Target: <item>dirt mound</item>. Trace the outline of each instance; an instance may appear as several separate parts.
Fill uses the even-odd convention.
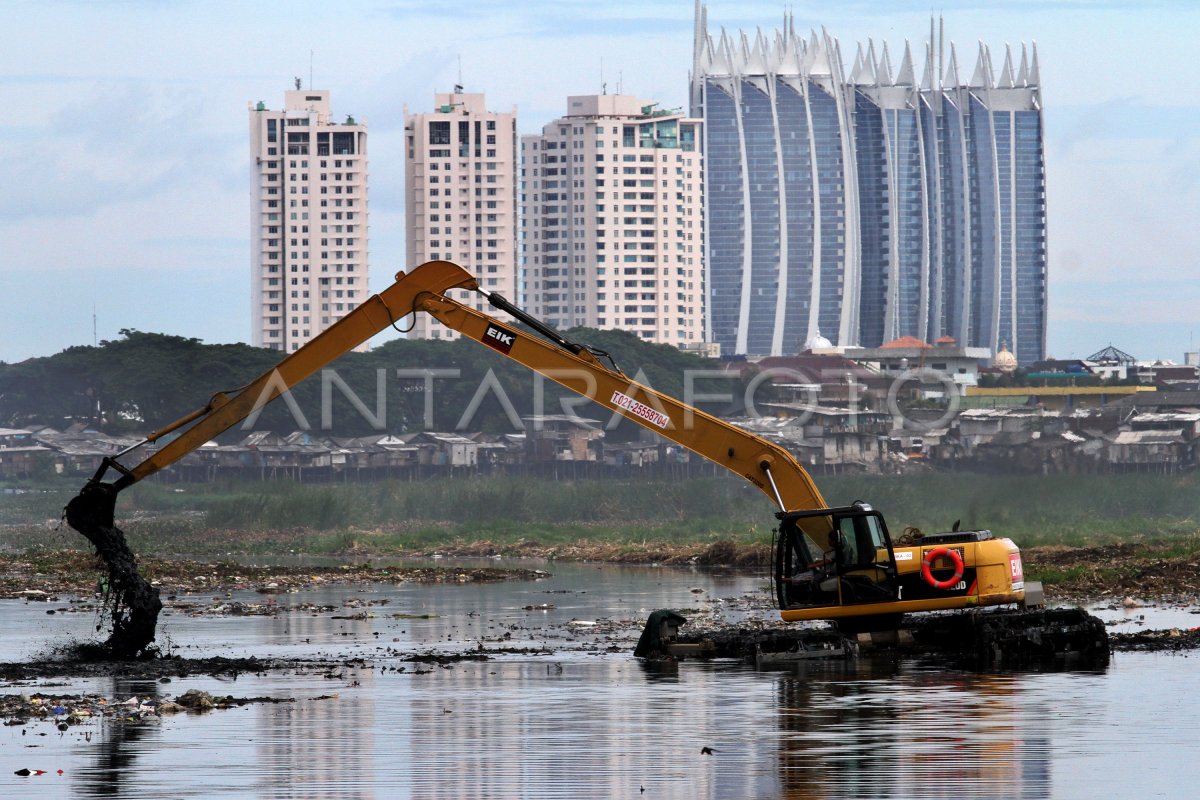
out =
[[[226,658],[220,657],[197,659],[170,657],[143,658],[136,660],[119,659],[79,658],[67,656],[15,663],[0,663],[0,679],[11,682],[36,680],[54,677],[99,677],[178,678],[196,675],[205,676],[235,677],[240,674],[261,674],[271,671],[320,668],[338,666],[332,662],[325,662],[244,658]]]
[[[1110,638],[1115,650],[1127,651],[1172,652],[1200,649],[1200,628],[1185,630],[1174,628],[1163,630],[1141,631],[1133,633],[1112,634]]]
[[[1136,542],[1129,542],[1098,547],[1080,548],[1044,547],[1022,550],[1027,577],[1044,580],[1048,597],[1075,600],[1130,596],[1138,598],[1195,602],[1200,596],[1200,555],[1185,548],[1183,553],[1168,543],[1159,544]]]

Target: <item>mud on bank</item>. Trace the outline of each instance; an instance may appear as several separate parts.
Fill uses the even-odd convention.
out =
[[[384,610],[368,611],[361,608],[312,608],[277,604],[273,595],[334,584],[399,583],[458,583],[546,578],[551,569],[439,566],[436,562],[420,567],[355,564],[333,567],[250,567],[226,561],[171,560],[145,557],[139,559],[144,573],[177,613],[239,616],[307,612],[389,616]],[[1167,547],[1125,544],[1093,548],[1034,548],[1024,551],[1027,577],[1047,580],[1047,597],[1053,603],[1108,603],[1114,607],[1147,604],[1170,605],[1198,613],[1196,627],[1112,635],[1113,650],[1191,651],[1200,647],[1200,561],[1193,554],[1174,555]],[[0,556],[0,598],[48,601],[47,612],[90,610],[89,598],[95,597],[102,568],[95,556],[75,549]],[[714,569],[767,569],[758,559],[766,554],[765,546],[736,544],[646,545],[641,549],[583,541],[569,547],[545,547],[527,542],[516,555],[554,559],[626,563],[696,565]],[[0,665],[0,679],[12,681],[67,674],[80,676],[123,674],[155,678],[180,675],[323,668],[319,665],[280,661],[231,662],[224,659],[181,659],[168,657],[121,662],[45,661]],[[488,541],[437,550],[444,556],[494,556],[497,548]],[[754,596],[731,601],[745,610],[763,611],[766,598]],[[236,591],[256,590],[262,601],[235,602],[224,595]],[[641,623],[629,620],[620,634],[635,637]],[[683,612],[698,625],[705,622],[694,607]],[[390,554],[396,559],[433,553]],[[361,552],[348,557],[362,561]]]
[[[229,561],[198,561],[144,557],[139,558],[140,572],[165,595],[254,589],[264,594],[280,593],[332,583],[462,583],[536,579],[548,574],[542,570],[523,568],[440,566],[405,567],[381,565],[351,564],[333,567],[246,566]],[[44,599],[50,596],[72,594],[89,596],[96,591],[103,571],[103,564],[91,553],[74,550],[32,552],[20,555],[0,554],[0,598]]]
[[[142,573],[164,593],[255,588],[274,583],[282,590],[342,581],[373,581],[433,583],[531,579],[538,577],[538,570],[522,568],[397,567],[379,566],[378,561],[438,556],[472,558],[507,558],[723,568],[769,571],[772,553],[768,544],[725,541],[692,543],[651,542],[617,543],[583,539],[571,544],[545,544],[533,541],[502,544],[487,540],[445,544],[432,549],[375,552],[359,550],[343,554],[348,564],[336,567],[248,567],[231,562],[138,555]],[[1200,604],[1200,554],[1191,540],[1184,542],[1136,542],[1085,548],[1037,547],[1022,549],[1026,578],[1044,582],[1049,600],[1079,602],[1085,599],[1127,598]],[[19,597],[27,590],[53,592],[92,592],[103,567],[90,553],[66,549],[30,551],[20,555],[0,554],[0,597]],[[368,557],[378,562],[374,565],[363,564]]]

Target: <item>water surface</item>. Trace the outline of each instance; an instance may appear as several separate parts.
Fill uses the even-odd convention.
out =
[[[770,611],[734,611],[732,600],[758,592],[764,579],[680,570],[554,564],[552,577],[532,583],[418,586],[343,586],[277,597],[279,603],[333,605],[338,611],[295,612],[274,617],[192,617],[178,610],[162,618],[162,634],[181,656],[359,656],[371,666],[305,673],[183,678],[166,683],[119,679],[57,680],[0,688],[0,692],[99,692],[110,698],[174,697],[193,687],[221,695],[291,698],[292,702],[130,722],[94,721],[60,733],[48,722],[0,728],[0,797],[494,798],[498,797],[1003,798],[1193,797],[1200,769],[1192,733],[1200,724],[1193,657],[1181,655],[1119,653],[1107,671],[998,675],[939,670],[915,659],[880,658],[763,672],[728,662],[687,662],[674,668],[648,668],[629,655],[639,628],[625,623],[660,607],[717,609],[724,617],[771,616]],[[95,622],[91,613],[45,613],[67,605],[0,601],[0,661],[31,658],[49,644],[88,634]],[[508,654],[487,661],[432,665],[401,661],[401,655],[433,649],[459,653],[481,645],[546,649],[553,655]],[[1128,627],[1165,627],[1197,620],[1183,609],[1105,610]],[[22,779],[12,773],[23,767],[49,770],[47,775]],[[364,620],[334,619],[358,611],[373,614]],[[263,603],[263,596],[245,592],[232,598]],[[393,618],[395,613],[436,615],[429,619]]]

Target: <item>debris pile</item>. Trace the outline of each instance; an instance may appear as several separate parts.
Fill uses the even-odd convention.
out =
[[[1114,649],[1125,651],[1178,652],[1187,650],[1200,649],[1200,628],[1183,629],[1173,628],[1164,630],[1140,631],[1132,633],[1111,634]]]
[[[66,695],[30,694],[0,695],[0,714],[5,726],[12,727],[47,722],[63,733],[74,726],[97,720],[107,720],[133,722],[166,715],[189,712],[195,713],[240,707],[252,703],[293,703],[295,698],[213,696],[206,692],[192,689],[171,700],[159,697],[132,697],[122,700],[110,699],[98,694]]]
[[[139,569],[152,586],[168,597],[219,591],[251,590],[264,596],[289,594],[330,584],[403,583],[439,584],[444,583],[469,584],[546,578],[551,574],[541,569],[455,566],[402,566],[382,564],[350,564],[338,566],[253,566],[226,561],[169,560],[147,557],[139,560]],[[67,594],[91,596],[96,589],[95,556],[78,550],[33,551],[25,554],[0,554],[0,598],[38,600],[51,600]]]

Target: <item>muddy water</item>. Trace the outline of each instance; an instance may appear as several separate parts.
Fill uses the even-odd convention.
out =
[[[98,692],[110,698],[176,696],[193,687],[221,695],[292,697],[294,702],[131,722],[90,722],[60,732],[48,722],[0,728],[0,797],[562,797],[1028,798],[1193,797],[1200,770],[1193,733],[1200,725],[1195,656],[1120,653],[1105,673],[985,675],[940,671],[914,660],[865,660],[856,664],[763,672],[728,663],[686,663],[673,670],[647,669],[629,656],[638,628],[605,624],[664,606],[719,610],[725,617],[766,615],[711,600],[741,597],[760,588],[761,580],[664,570],[553,565],[554,577],[529,585],[344,587],[276,598],[283,604],[310,602],[338,606],[338,611],[255,617],[191,616],[170,602],[159,627],[181,655],[361,656],[371,668],[157,682],[117,679],[59,680],[0,687],[0,692]],[[30,658],[46,645],[88,633],[96,621],[90,613],[46,613],[69,605],[1,601],[0,661]],[[434,665],[399,660],[403,653],[478,649],[544,647],[554,655],[508,654],[487,661]],[[1178,610],[1103,611],[1129,628],[1195,624],[1200,618]],[[41,777],[17,777],[20,768],[48,770]],[[375,615],[364,620],[334,619],[357,611]]]

